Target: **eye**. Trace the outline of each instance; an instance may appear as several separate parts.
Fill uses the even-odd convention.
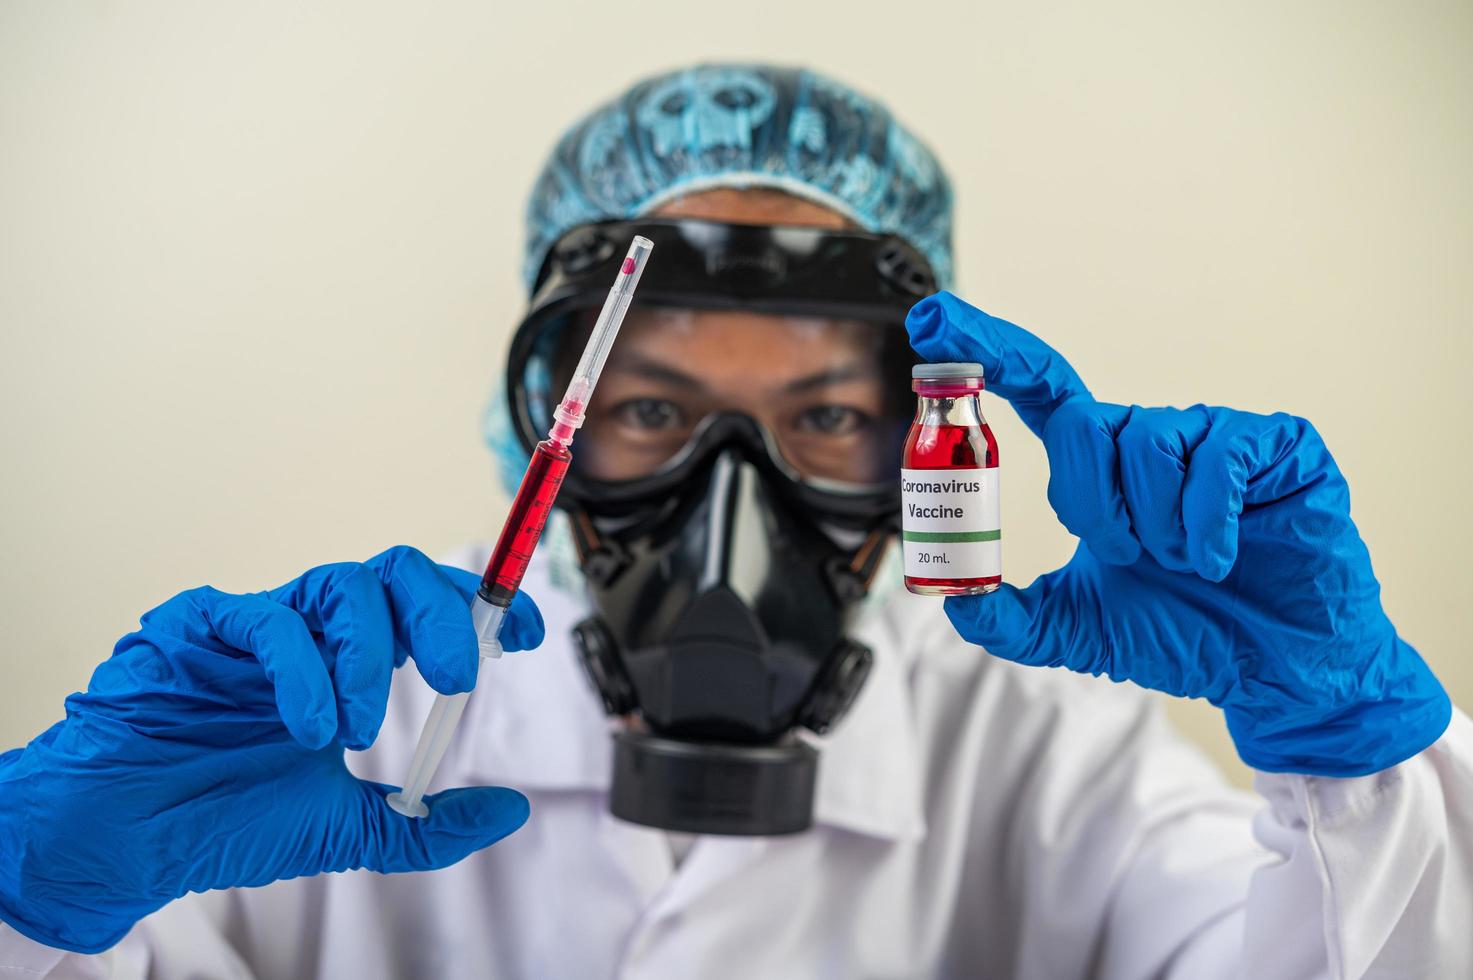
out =
[[[859,430],[869,423],[870,417],[864,412],[847,406],[830,404],[813,407],[804,411],[797,419],[797,428],[801,431],[829,435],[847,435]]]
[[[614,407],[612,414],[622,424],[631,428],[648,431],[655,431],[676,429],[685,426],[684,414],[678,405],[668,400],[655,398],[636,398],[627,400]]]

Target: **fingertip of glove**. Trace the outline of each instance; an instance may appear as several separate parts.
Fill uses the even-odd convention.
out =
[[[415,644],[415,650],[435,650],[434,662],[422,674],[427,683],[438,693],[448,695],[467,693],[475,688],[479,665],[479,650],[475,633],[468,616],[465,622],[427,624],[421,628],[421,642]],[[422,659],[416,659],[423,666]]]
[[[545,638],[545,624],[539,608],[529,595],[518,591],[513,599],[508,618],[502,630],[501,637],[503,648],[509,652],[529,650],[540,646]]]
[[[1015,587],[1004,584],[993,592],[981,595],[948,597],[944,602],[945,613],[958,633],[967,641],[983,647],[997,646],[1006,642],[1008,625],[1018,604]]]
[[[448,669],[437,669],[430,672],[429,676],[425,678],[430,687],[438,694],[446,696],[452,696],[466,694],[475,689],[475,676],[466,674],[465,672]]]
[[[504,787],[472,787],[445,791],[426,799],[430,812],[426,827],[429,832],[447,833],[459,837],[481,840],[489,844],[510,834],[522,826],[530,816],[530,802],[526,796],[516,790]]]
[[[288,729],[298,742],[310,750],[317,751],[327,746],[338,733],[338,722],[335,705],[310,712],[287,724]],[[283,715],[283,721],[287,720]]]
[[[948,619],[956,630],[965,638],[970,640],[970,632],[973,628],[978,615],[979,596],[952,596],[946,598],[943,603],[943,609]]]
[[[377,723],[371,726],[364,726],[341,739],[343,747],[350,751],[364,751],[371,747],[377,738],[380,727]]]
[[[907,326],[914,322],[918,325],[939,318],[944,319],[951,315],[967,312],[976,312],[975,308],[947,290],[940,290],[920,300],[913,305],[907,316]]]
[[[946,616],[965,641],[983,646],[993,641],[999,610],[999,599],[1009,587],[1003,584],[1003,587],[984,595],[949,595],[943,605]]]
[[[1215,583],[1223,581],[1232,571],[1237,559],[1236,536],[1236,521],[1232,526],[1216,537],[1189,529],[1188,538],[1188,553],[1194,571],[1205,580]]]
[[[911,308],[907,315],[905,323],[911,345],[921,356],[931,361],[942,361],[964,359],[962,352],[950,341],[949,328],[956,319],[972,309],[952,294],[942,291],[922,299]]]
[[[1232,561],[1219,556],[1209,555],[1199,556],[1194,565],[1194,569],[1201,578],[1212,583],[1221,583],[1232,570]]]
[[[937,315],[944,296],[948,295],[944,290],[927,296],[915,303],[908,312],[906,318],[907,329],[912,330],[928,322]]]

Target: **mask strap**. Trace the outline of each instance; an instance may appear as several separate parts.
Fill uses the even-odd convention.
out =
[[[880,566],[884,551],[884,546],[891,534],[891,527],[880,527],[871,531],[852,559],[850,565],[850,570],[862,580],[867,592]]]
[[[632,562],[628,553],[615,539],[603,540],[586,511],[580,509],[570,512],[575,548],[580,566],[587,581],[596,586],[607,586]]]
[[[574,537],[574,541],[580,563],[585,561],[590,553],[600,547],[602,543],[599,535],[591,520],[585,511],[579,509],[570,514]]]

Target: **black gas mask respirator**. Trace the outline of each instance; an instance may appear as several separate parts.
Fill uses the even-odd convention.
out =
[[[616,733],[610,807],[615,816],[670,831],[719,834],[783,834],[811,825],[819,752],[797,730],[825,733],[843,717],[865,681],[874,653],[847,635],[898,524],[898,458],[909,415],[908,371],[913,362],[902,325],[907,308],[935,287],[921,254],[894,237],[815,229],[654,220],[584,226],[563,237],[544,263],[529,313],[512,341],[508,391],[519,436],[530,450],[550,421],[549,392],[561,390],[559,351],[579,347],[579,319],[601,302],[631,236],[641,234],[656,244],[630,319],[640,310],[733,310],[795,319],[799,330],[842,319],[848,332],[872,335],[871,359],[883,376],[886,408],[867,417],[861,447],[840,466],[744,412],[714,404],[678,434],[678,445],[639,472],[612,478],[573,463],[556,503],[568,513],[595,612],[574,627],[577,649],[608,714],[629,719]]]

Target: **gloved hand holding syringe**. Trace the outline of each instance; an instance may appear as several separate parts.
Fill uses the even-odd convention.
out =
[[[626,313],[652,246],[647,238],[635,237],[605,302],[565,394],[554,414],[555,421],[546,439],[537,444],[471,606],[481,659],[495,659],[503,655],[498,634],[505,612],[511,604],[541,534],[571,459],[570,447],[576,430],[580,427],[599,376]],[[438,695],[421,733],[403,790],[387,797],[388,804],[403,815],[425,817],[428,813],[423,797],[463,713],[470,692],[453,695]]]

